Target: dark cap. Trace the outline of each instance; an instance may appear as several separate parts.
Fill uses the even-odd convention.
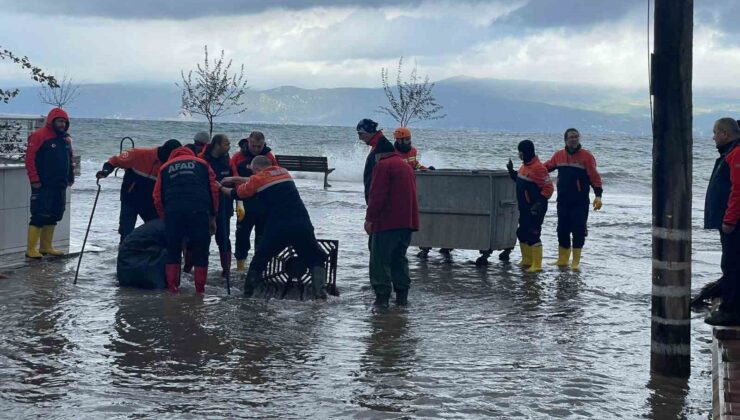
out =
[[[373,134],[377,132],[378,123],[370,119],[363,119],[356,125],[356,131],[360,133],[364,133]]]

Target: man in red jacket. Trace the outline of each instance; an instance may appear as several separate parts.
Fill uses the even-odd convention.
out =
[[[29,136],[25,164],[31,186],[30,208],[31,216],[28,231],[26,258],[40,258],[44,255],[60,256],[65,253],[53,248],[52,242],[56,223],[62,219],[66,204],[66,189],[74,183],[74,171],[72,155],[71,137],[67,134],[70,125],[67,113],[60,108],[54,108],[48,113],[45,126],[35,131]],[[40,241],[40,249],[36,248]]]
[[[723,118],[716,121],[713,128],[714,140],[720,155],[716,162],[710,179],[705,202],[705,228],[719,230],[722,249],[721,267],[723,275],[720,282],[722,302],[716,311],[712,312],[705,320],[708,324],[725,326],[740,325],[740,229],[737,225],[740,221],[740,128],[733,118]]]
[[[205,161],[196,157],[189,148],[179,147],[172,152],[170,158],[161,168],[155,186],[153,195],[155,206],[160,218],[164,219],[167,239],[167,253],[166,276],[167,284],[170,291],[177,292],[180,284],[180,273],[181,255],[184,237],[189,238],[189,247],[193,255],[195,289],[197,293],[204,293],[207,276],[208,256],[211,236],[216,230],[215,218],[219,207],[219,188],[213,171]]]
[[[366,213],[365,230],[370,236],[370,281],[376,295],[375,307],[387,307],[392,287],[396,293],[396,305],[406,305],[411,280],[409,274],[408,261],[406,254],[411,238],[411,233],[419,229],[419,217],[416,188],[415,175],[410,166],[395,152],[376,153],[378,160],[373,169],[368,198],[368,205]]]

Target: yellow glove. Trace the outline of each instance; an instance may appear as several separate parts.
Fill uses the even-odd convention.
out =
[[[593,208],[595,211],[599,211],[602,207],[602,201],[600,197],[595,197],[593,201]]]
[[[245,210],[242,206],[238,205],[236,208],[237,220],[240,222],[244,219],[245,215]]]

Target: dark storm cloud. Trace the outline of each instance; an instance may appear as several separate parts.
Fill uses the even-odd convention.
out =
[[[3,10],[39,14],[62,14],[70,16],[93,17],[102,17],[118,19],[165,19],[182,20],[206,17],[241,15],[257,13],[272,9],[300,10],[315,7],[360,7],[374,8],[383,6],[418,5],[422,0],[282,0],[278,1],[264,0],[139,0],[118,1],[88,0],[0,0],[0,4]]]

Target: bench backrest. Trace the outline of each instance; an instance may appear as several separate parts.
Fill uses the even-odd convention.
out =
[[[324,172],[328,171],[328,161],[326,157],[322,156],[308,156],[286,155],[275,155],[279,165],[289,170],[297,171],[320,172]]]

